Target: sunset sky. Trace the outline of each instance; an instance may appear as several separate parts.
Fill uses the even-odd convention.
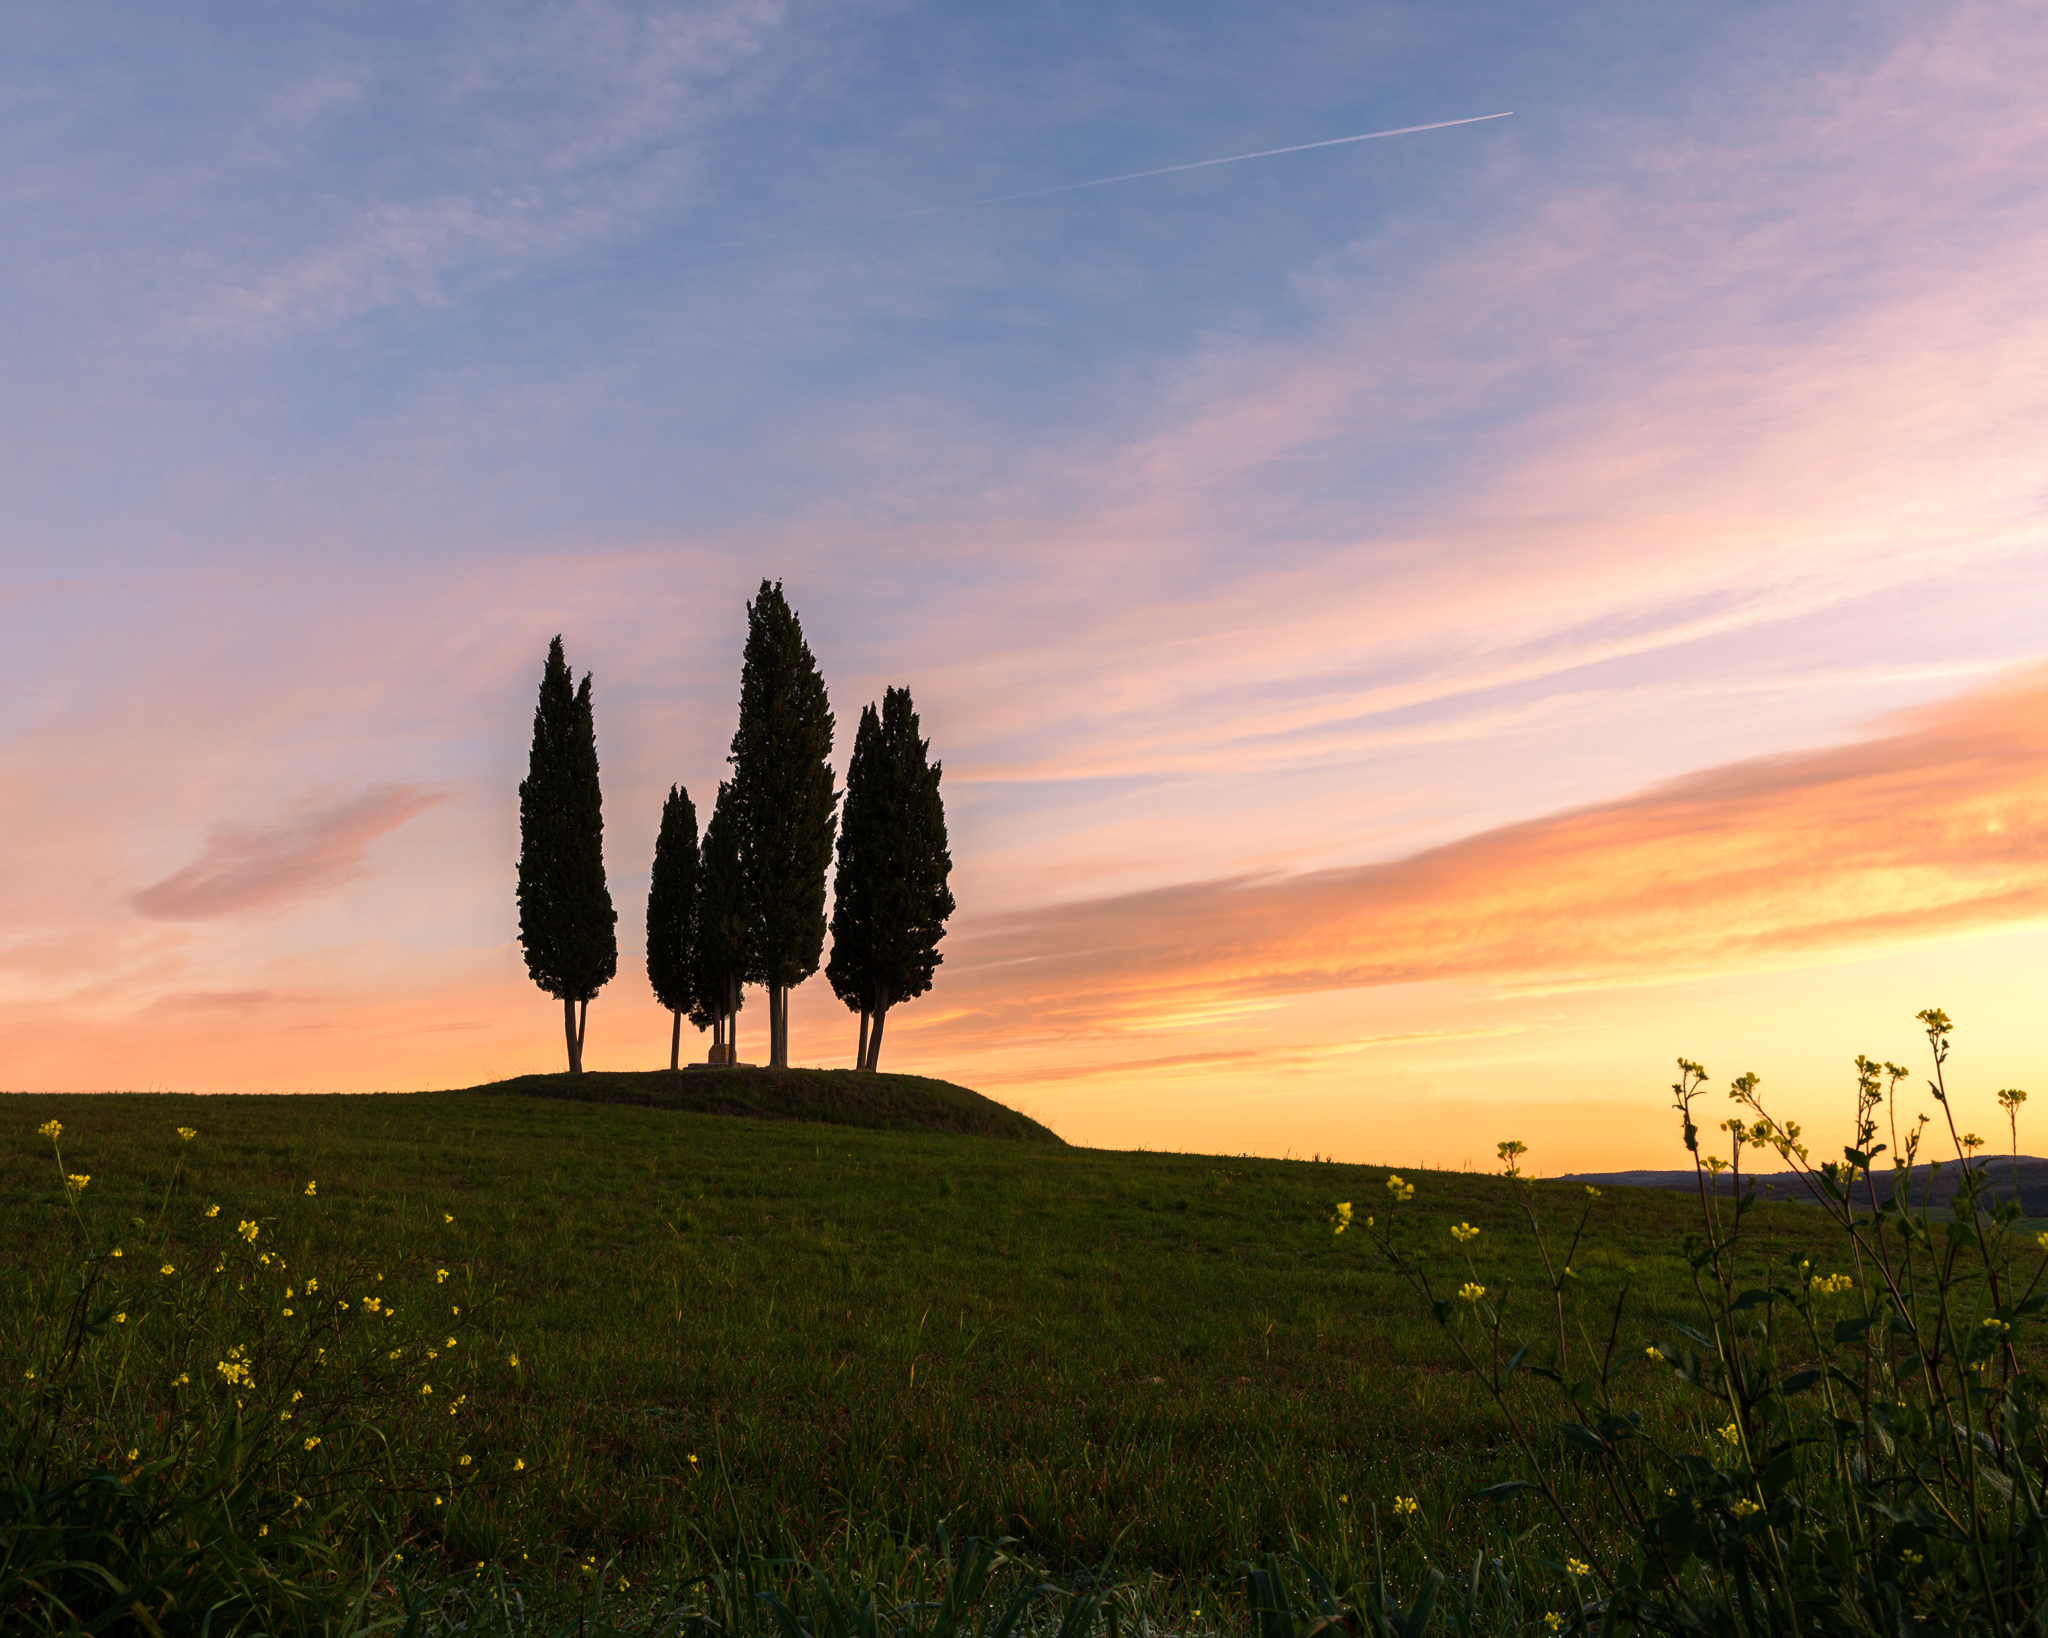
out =
[[[1830,1135],[1849,1107],[1854,1053],[1924,1064],[1914,1011],[1949,1010],[1964,1122],[2006,1141],[1994,1090],[2031,1086],[2048,1154],[2048,8],[2041,5],[943,4],[806,1],[155,6],[16,0],[0,60],[0,543],[9,674],[0,767],[0,1085],[30,1089],[413,1090],[561,1066],[560,1010],[528,983],[514,938],[517,796],[548,639],[593,675],[621,965],[589,1019],[594,1068],[665,1064],[668,1027],[645,982],[640,930],[660,799],[679,780],[707,812],[734,724],[746,600],[764,575],[784,582],[834,696],[842,772],[861,705],[908,684],[944,771],[959,905],[936,990],[891,1017],[884,1063],[978,1086],[1083,1143],[1461,1166],[1517,1136],[1540,1171],[1678,1163],[1667,1089],[1681,1053]],[[794,1059],[849,1064],[856,1026],[819,977],[792,998]],[[1056,193],[1063,184],[1510,110],[1512,117]],[[740,1043],[766,1051],[758,995]]]

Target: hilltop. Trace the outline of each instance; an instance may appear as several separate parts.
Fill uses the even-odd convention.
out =
[[[884,1131],[930,1131],[1063,1145],[1063,1140],[1042,1124],[973,1090],[942,1080],[906,1074],[801,1068],[781,1070],[743,1067],[728,1069],[693,1068],[680,1071],[593,1071],[522,1076],[461,1090],[471,1093],[502,1094],[667,1109],[680,1112],[820,1123]]]

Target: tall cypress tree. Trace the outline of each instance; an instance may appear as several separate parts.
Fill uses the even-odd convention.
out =
[[[647,909],[647,970],[651,987],[658,1001],[672,1013],[671,1070],[679,1069],[680,1031],[684,1013],[695,1009],[695,965],[699,909],[699,852],[696,814],[686,790],[673,785],[663,805],[652,870]]]
[[[817,970],[824,949],[826,876],[832,860],[837,799],[830,764],[834,724],[823,679],[779,584],[764,580],[749,607],[739,717],[730,757],[745,904],[752,937],[752,977],[769,989],[772,1068],[788,1067],[788,991]]]
[[[698,1028],[714,1030],[714,1061],[736,1062],[736,1020],[743,1001],[742,988],[751,966],[751,937],[745,906],[738,837],[730,785],[722,782],[703,836],[698,895],[697,937],[691,1020]]]
[[[849,770],[835,893],[832,960],[827,973],[836,994],[862,1017],[859,1068],[877,1070],[884,1024],[890,1007],[928,992],[943,958],[937,948],[956,903],[948,885],[951,861],[940,785],[943,765],[932,763],[908,689],[888,688],[879,714],[871,704],[864,712]]]
[[[559,634],[551,644],[540,686],[527,779],[520,786],[521,845],[517,888],[521,942],[531,978],[545,992],[562,1000],[570,1072],[581,1073],[588,1003],[617,970],[616,915],[606,884],[602,852],[603,822],[589,673],[574,690]]]

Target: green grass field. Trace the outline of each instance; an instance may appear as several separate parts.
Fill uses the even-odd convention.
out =
[[[1334,1563],[1358,1541],[1367,1505],[1410,1493],[1442,1512],[1488,1480],[1500,1432],[1417,1302],[1327,1220],[1334,1201],[1385,1201],[1384,1167],[1074,1149],[1049,1142],[761,1120],[483,1088],[451,1093],[349,1097],[10,1096],[0,1108],[0,1226],[14,1305],[38,1271],[71,1255],[67,1204],[38,1124],[62,1119],[65,1166],[90,1177],[91,1233],[140,1234],[181,1163],[162,1245],[130,1248],[127,1269],[194,1256],[206,1203],[256,1223],[301,1272],[362,1259],[419,1305],[450,1301],[471,1397],[454,1508],[420,1511],[411,1529],[465,1559],[594,1550],[633,1565],[677,1562],[745,1538],[818,1552],[849,1526],[1014,1536],[1056,1566],[1118,1560],[1174,1575],[1206,1576],[1295,1537]],[[1584,1200],[1581,1186],[1418,1171],[1412,1215],[1463,1279],[1448,1227],[1464,1219],[1481,1228],[1474,1268],[1490,1285],[1541,1280],[1519,1203],[1524,1194],[1566,1231]],[[1681,1244],[1693,1206],[1675,1195],[1616,1189],[1599,1201],[1575,1273],[1596,1301],[1629,1284],[1640,1323],[1687,1306]],[[1814,1213],[1768,1207],[1777,1234],[1821,1244]]]

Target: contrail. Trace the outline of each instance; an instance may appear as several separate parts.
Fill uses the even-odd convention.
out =
[[[563,272],[598,272],[643,262],[779,241],[784,239],[869,226],[1119,184],[1149,178],[1313,150],[1456,127],[1511,117],[1513,110],[1498,113],[1388,129],[1097,178],[988,197],[931,206],[702,245]]]

